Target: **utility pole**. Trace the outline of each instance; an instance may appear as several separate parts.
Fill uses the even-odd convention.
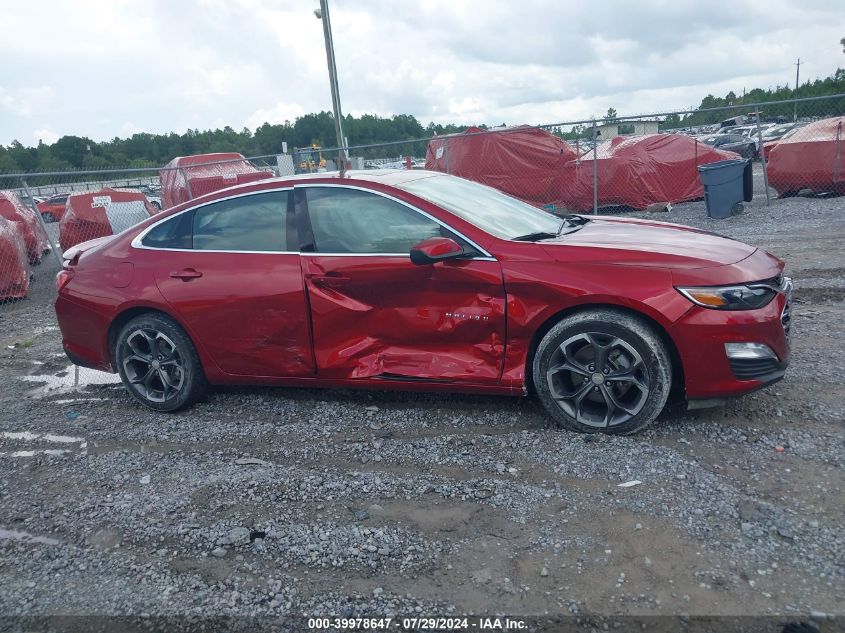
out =
[[[799,57],[796,64],[796,71],[795,92],[794,96],[797,100],[797,93],[799,85],[799,74],[801,62]],[[797,110],[798,104],[795,100],[794,107],[794,122],[797,121]]]
[[[338,152],[338,167],[342,175],[345,171],[346,159],[345,143],[342,126],[342,115],[335,59],[328,4],[328,0],[320,0],[320,9],[314,11],[316,17],[321,18],[323,27],[333,107],[333,111]]]

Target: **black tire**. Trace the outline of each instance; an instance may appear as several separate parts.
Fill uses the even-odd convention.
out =
[[[151,204],[153,207],[160,211],[161,209],[161,205],[160,203],[156,201],[152,201]]]
[[[648,322],[628,313],[609,308],[588,310],[565,317],[548,332],[539,344],[533,360],[532,375],[537,396],[549,415],[559,426],[573,431],[591,433],[599,432],[625,435],[640,431],[654,421],[666,404],[672,384],[672,370],[670,356],[660,336]]]
[[[53,223],[57,221],[51,212],[46,212],[41,214],[43,219],[45,223]]]
[[[157,411],[172,412],[189,407],[204,397],[207,391],[207,382],[196,349],[187,334],[172,318],[159,313],[147,313],[134,318],[123,327],[115,341],[114,358],[122,381],[132,396],[146,406]]]

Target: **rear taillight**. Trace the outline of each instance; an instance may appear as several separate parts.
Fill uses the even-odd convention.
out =
[[[70,282],[74,275],[73,270],[67,269],[62,269],[56,276],[56,287],[59,292]]]

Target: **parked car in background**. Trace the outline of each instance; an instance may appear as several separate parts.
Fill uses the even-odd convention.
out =
[[[60,221],[64,214],[67,200],[69,194],[67,193],[53,195],[37,205],[38,209],[41,214],[44,221],[49,223]]]
[[[794,130],[804,126],[804,123],[795,122],[782,125],[774,125],[770,127],[763,132],[763,141],[764,143],[781,139],[787,134]]]
[[[784,133],[778,138],[766,141],[764,137],[763,154],[767,162],[769,159],[770,153],[779,142],[789,138],[798,133],[805,124],[798,124],[792,126],[789,130]]]
[[[443,173],[413,170],[359,171],[341,177],[324,173],[242,184],[187,201],[119,234],[84,243],[65,251],[55,306],[66,353],[75,364],[119,373],[131,396],[157,411],[178,411],[203,397],[209,384],[249,384],[467,392],[523,396],[533,391],[552,419],[565,428],[581,432],[634,433],[651,423],[665,406],[672,388],[703,404],[753,391],[779,380],[787,369],[790,283],[781,260],[757,248],[701,230],[656,221],[597,216],[556,216],[483,185]]]
[[[42,196],[34,196],[31,198],[23,191],[18,191],[17,195],[20,201],[27,206],[31,208],[34,206],[37,207],[37,205],[43,202],[46,198]]]
[[[14,191],[0,191],[0,216],[13,223],[14,227],[24,243],[30,264],[37,264],[45,253],[49,252],[49,241],[43,226],[36,213],[31,207],[25,205]],[[0,266],[4,263],[0,259]]]
[[[129,184],[122,187],[135,190],[145,195],[148,201],[155,209],[160,210],[162,209],[161,186],[155,187],[148,184],[143,184],[133,185]]]
[[[699,140],[706,144],[719,149],[734,152],[745,158],[754,159],[757,155],[757,142],[750,138],[737,134],[717,134],[700,138]]]
[[[75,192],[68,197],[65,213],[59,223],[59,243],[63,251],[77,244],[100,237],[116,234],[156,214],[160,210],[151,204],[142,192],[136,189],[124,188],[119,189],[107,187],[97,191]]]

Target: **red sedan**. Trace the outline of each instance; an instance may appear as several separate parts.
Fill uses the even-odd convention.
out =
[[[790,282],[782,273],[785,263],[764,251],[708,232],[661,222],[606,217],[554,216],[480,184],[432,171],[354,171],[342,178],[326,174],[275,179],[228,188],[176,206],[120,234],[81,244],[66,251],[64,268],[58,275],[56,309],[67,355],[76,364],[119,373],[129,392],[144,405],[163,412],[184,408],[202,398],[209,385],[243,384],[450,391],[518,395],[534,392],[553,420],[572,430],[632,433],[655,420],[673,389],[698,406],[746,393],[781,379],[787,366]]]
[[[55,222],[60,221],[64,214],[67,200],[70,194],[65,193],[63,194],[56,194],[37,204],[37,207],[45,222]]]

